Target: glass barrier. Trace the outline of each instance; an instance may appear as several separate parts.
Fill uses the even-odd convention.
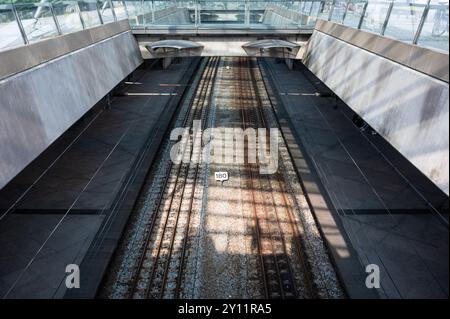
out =
[[[10,47],[14,47],[28,43],[23,38],[19,27],[18,20],[16,17],[16,13],[11,4],[0,4],[0,50],[4,48]]]
[[[26,36],[29,42],[33,42],[42,39],[54,36],[60,34],[55,16],[51,4],[41,2],[39,3],[17,4],[15,6],[21,23],[25,31]]]
[[[96,0],[85,0],[81,1],[78,1],[83,22],[86,28],[97,26],[103,23],[102,16],[98,8],[98,5]]]
[[[84,29],[122,19],[128,19],[133,30],[150,30],[154,28],[164,28],[171,30],[186,28],[247,28],[270,27],[276,29],[312,29],[318,19],[326,20],[390,37],[406,42],[448,51],[449,33],[449,0],[313,0],[297,1],[275,0],[270,1],[258,0],[224,0],[220,1],[198,0],[183,0],[179,1],[165,0],[36,0],[0,0],[0,49],[29,43],[37,40]]]
[[[328,0],[326,1],[322,1],[320,2],[319,11],[317,17],[319,19],[325,20],[329,20],[330,15],[333,2],[332,0]]]
[[[271,5],[269,2],[257,2],[253,3],[250,3],[249,8],[247,9],[249,13],[248,12],[246,24],[250,24],[254,25],[255,24],[259,24],[263,23],[264,15],[266,11],[267,7]]]
[[[330,21],[331,21],[342,24],[345,17],[346,11],[347,13],[347,8],[349,1],[343,0],[335,0],[333,4]]]
[[[398,0],[394,2],[394,4],[385,31],[385,35],[402,41],[409,42],[413,42],[415,36],[417,32],[426,4],[416,4],[414,0]]]
[[[52,4],[53,10],[60,28],[63,34],[78,31],[83,29],[83,24],[80,15],[80,10],[77,2],[71,1],[56,1]]]
[[[380,34],[384,34],[384,25],[387,19],[388,12],[390,7],[393,3],[393,1],[377,0],[369,0],[368,3],[361,27],[361,29],[369,31],[375,33]]]
[[[314,26],[318,18],[323,7],[322,1],[316,1],[308,1],[308,6],[305,5],[305,11],[302,13],[307,16],[308,16],[308,26]]]
[[[111,0],[106,0],[102,1],[97,1],[97,4],[99,8],[102,18],[103,22],[106,23],[111,22],[116,20],[115,14],[115,10],[113,9],[113,5]]]
[[[344,17],[343,24],[350,27],[356,28],[360,27],[368,5],[368,2],[364,0],[356,1],[357,0],[353,1],[349,1],[347,8],[347,10]]]
[[[145,14],[144,13],[144,7],[145,7],[141,1],[124,1],[130,25],[133,29],[143,28],[145,24],[144,19]],[[148,7],[151,3],[145,3]],[[152,10],[146,10],[146,12],[150,12]]]
[[[212,1],[205,1],[200,3],[200,8],[201,12],[200,19],[201,23],[208,24],[244,24],[245,22],[246,5],[241,1],[232,2]]]
[[[431,0],[428,8],[428,12],[424,20],[423,26],[420,35],[417,40],[417,43],[420,45],[432,47],[440,49],[449,52],[449,8],[448,1]]]
[[[120,20],[125,19],[129,17],[127,7],[126,1],[111,1],[112,3],[113,9],[115,13],[117,20]]]

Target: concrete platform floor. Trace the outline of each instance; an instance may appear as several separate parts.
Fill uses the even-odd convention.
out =
[[[324,85],[300,64],[292,71],[288,70],[285,64],[275,60],[266,60],[265,67],[267,76],[277,92],[273,94],[279,118],[305,188],[327,241],[350,297],[413,298],[448,298],[449,267],[448,197],[428,181],[405,159],[380,137],[372,134],[370,130],[362,131],[352,123],[353,113],[346,105],[333,97],[319,96],[314,93],[331,93]],[[369,290],[365,286],[365,267],[369,264],[378,264],[381,274],[381,288]]]
[[[129,187],[134,187],[134,194],[138,193],[140,178],[132,175],[134,169],[140,169],[142,179],[151,162],[145,161],[155,153],[169,121],[167,111],[174,107],[180,98],[189,78],[188,74],[193,60],[187,59],[164,70],[159,66],[152,69],[147,67],[137,70],[130,81],[121,84],[112,100],[110,108],[103,109],[105,103],[101,103],[70,129],[45,152],[0,192],[0,298],[44,298],[63,297],[66,291],[64,282],[66,265],[73,263],[80,265],[85,262],[85,255],[99,254],[98,264],[103,266],[108,260],[121,233],[114,225],[124,223],[128,217],[129,209],[123,199],[130,195]],[[103,274],[87,279],[86,276],[94,276],[96,266],[91,263],[82,269],[82,283],[90,280],[93,290]],[[98,251],[92,252],[92,246]]]

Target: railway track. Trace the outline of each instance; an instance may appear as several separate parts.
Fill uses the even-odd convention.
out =
[[[157,201],[155,213],[151,222],[129,293],[129,298],[176,298],[180,296],[180,291],[183,266],[185,261],[191,212],[192,205],[199,168],[198,161],[189,161],[174,165],[171,161],[168,168],[168,173],[165,177],[160,195]],[[212,88],[219,58],[211,58],[208,62],[200,80],[197,92],[192,102],[183,123],[185,127],[195,120],[201,121],[203,128],[207,118],[211,96]],[[183,157],[188,152],[191,158],[201,156],[195,152],[194,143],[185,143],[179,156]]]
[[[253,298],[333,298],[341,296],[341,292],[309,209],[305,203],[299,182],[282,136],[278,136],[281,152],[278,156],[280,167],[274,174],[260,174],[259,169],[263,163],[225,164],[215,163],[211,165],[215,170],[227,167],[237,175],[231,189],[243,195],[231,197],[236,201],[241,201],[241,205],[221,206],[221,193],[227,190],[217,186],[210,178],[210,165],[200,162],[202,141],[191,140],[187,143],[178,143],[178,155],[181,162],[174,162],[168,157],[170,142],[164,146],[161,159],[155,173],[150,175],[151,182],[147,193],[142,194],[148,213],[141,216],[141,224],[137,223],[129,229],[128,233],[143,234],[124,238],[125,257],[118,263],[119,272],[109,296],[123,298],[197,298],[223,296],[224,283],[228,290],[227,297],[230,293]],[[194,121],[199,121],[202,130],[211,125],[240,125],[244,130],[248,128],[279,128],[257,60],[241,58],[228,65],[216,57],[208,59],[205,63],[191,99],[182,118],[178,116],[176,126],[191,127]],[[235,250],[226,232],[236,232],[223,223],[228,216],[242,216],[229,218],[240,224],[234,228],[243,230],[242,239],[251,238],[251,243],[243,245],[237,252],[247,258],[237,258],[235,253],[224,259],[228,252],[218,254],[210,243],[217,239],[220,247],[229,247],[230,252]],[[222,86],[217,99],[214,90],[219,67]],[[230,261],[230,270],[224,273],[215,270],[224,266],[215,260]],[[241,212],[226,211],[223,207],[241,208]],[[248,139],[244,139],[245,149],[249,150]],[[207,287],[212,281],[216,284],[215,288]],[[269,137],[264,148],[269,149]],[[248,280],[241,281],[245,272]],[[212,233],[204,235],[208,230],[208,224]],[[215,276],[224,276],[219,281]]]
[[[300,271],[296,273],[296,267],[292,266],[285,238],[285,230],[282,226],[282,222],[289,224],[291,235],[298,236],[298,230],[291,215],[292,211],[289,206],[285,190],[285,181],[277,171],[274,178],[268,175],[255,174],[259,166],[247,163],[248,179],[248,184],[251,194],[254,220],[255,224],[255,233],[263,276],[264,294],[266,298],[306,298],[317,297],[312,279],[309,275],[310,271],[305,260],[305,255],[299,247],[300,243],[295,243],[297,256],[300,262]],[[261,98],[261,87],[258,88],[258,82],[255,75],[254,65],[250,59],[240,59],[242,65],[239,69],[240,82],[246,85],[240,86],[242,125],[244,129],[250,127],[255,128],[269,128],[263,109]],[[257,202],[264,202],[264,205],[258,205]]]

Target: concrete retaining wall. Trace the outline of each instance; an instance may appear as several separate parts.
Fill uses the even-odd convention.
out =
[[[304,64],[358,114],[444,192],[449,195],[449,111],[448,54],[444,60],[441,53],[411,45],[382,37],[374,40],[375,35],[357,30],[358,34],[350,39],[359,39],[358,44],[346,41],[339,35],[344,33],[326,34],[320,25],[314,32],[308,43],[304,58]],[[383,50],[374,50],[377,42],[392,51],[390,55],[382,54]],[[416,57],[411,60],[412,52],[416,52]],[[339,26],[340,30],[347,27]],[[417,52],[423,52],[419,56]]]
[[[131,30],[127,19],[93,27],[88,29],[50,38],[28,45],[0,51],[0,80],[38,65],[56,58],[83,48],[123,32]]]
[[[128,30],[59,57],[36,65],[26,70],[0,80],[0,189],[24,168],[101,99],[122,80],[143,62],[135,39],[128,26]],[[0,55],[1,62],[8,62],[4,56]],[[30,46],[23,46],[23,50],[30,50]],[[57,37],[63,44],[64,36]],[[29,45],[37,45],[42,46],[43,42]]]

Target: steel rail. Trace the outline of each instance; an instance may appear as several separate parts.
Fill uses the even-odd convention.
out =
[[[270,296],[266,275],[265,265],[264,258],[262,253],[262,249],[260,227],[259,220],[257,216],[256,203],[253,181],[253,177],[252,170],[249,163],[246,163],[246,165],[249,177],[248,182],[249,180],[249,187],[251,195],[252,201],[252,208],[253,218],[255,222],[255,230],[254,232],[256,236],[256,240],[258,249],[258,254],[260,262],[260,265],[262,273],[262,278],[265,297],[267,300]],[[247,127],[247,120],[246,115],[242,101],[242,99],[239,99],[239,104],[241,112],[242,123],[244,131]],[[238,86],[242,97],[243,93],[242,90],[242,86]]]
[[[263,204],[263,209],[265,218],[267,225],[268,232],[270,239],[269,243],[270,243],[272,253],[271,253],[275,267],[275,271],[277,279],[278,285],[278,291],[282,299],[289,297],[296,297],[295,288],[295,280],[293,280],[292,270],[290,269],[290,265],[289,261],[287,257],[286,247],[282,235],[280,237],[282,242],[283,248],[281,254],[278,254],[277,251],[274,236],[275,232],[271,224],[271,218],[269,218],[270,214],[267,209],[268,208]],[[256,109],[259,110],[254,113],[255,122],[257,122],[258,111],[260,111],[260,105],[257,105]],[[284,280],[282,273],[284,273],[287,271],[289,277],[286,285],[286,280]],[[250,75],[250,78],[246,79],[245,84],[253,81],[250,72],[247,72],[247,75]],[[277,297],[275,294],[277,293],[276,288],[274,288],[272,293],[271,293],[270,297]],[[246,68],[247,70],[249,68],[248,59],[246,59],[247,63]],[[259,179],[260,187],[264,186],[263,185],[262,181]],[[246,101],[249,101],[251,97],[247,95]],[[294,293],[290,287],[290,283],[294,289]],[[272,201],[273,206],[275,209],[276,204]],[[279,228],[279,234],[282,234],[282,230]],[[275,211],[275,216],[271,216],[276,218],[278,218]],[[261,116],[259,120],[264,120]],[[285,267],[281,267],[284,263]],[[257,95],[255,90],[255,95]],[[288,269],[284,268],[287,267]]]
[[[191,213],[192,208],[196,189],[196,182],[198,177],[199,165],[197,162],[197,169],[195,172],[194,182],[192,191],[192,195],[189,206],[189,212],[186,230],[185,230],[183,246],[180,266],[179,268],[175,290],[175,298],[179,299],[180,295],[182,275],[182,272],[184,268],[185,253],[187,249],[188,238]],[[215,79],[217,75],[218,67],[216,67],[213,81],[215,82]],[[212,92],[209,98],[209,105],[211,105],[212,97]],[[220,59],[217,59],[217,65],[218,66]],[[213,84],[214,87],[214,82]]]
[[[162,246],[163,244],[165,233],[169,219],[173,202],[176,192],[176,188],[180,175],[181,169],[183,165],[180,163],[177,168],[176,178],[174,184],[173,182],[174,187],[172,192],[167,213],[162,230],[161,238],[157,250],[157,254],[155,258],[153,263],[151,275],[149,279],[149,282],[146,288],[145,296],[147,297],[150,295],[150,291],[156,272],[157,268],[157,264],[159,260]],[[208,82],[207,82],[211,74],[211,70],[212,59],[208,60],[207,72],[202,82],[202,86],[200,92],[202,95],[206,87]],[[195,97],[188,113],[187,119],[191,118],[192,120],[196,116],[198,109],[194,101],[199,100]],[[150,235],[148,243],[145,250],[144,257],[144,261],[150,243],[152,232],[153,234],[154,223]],[[178,221],[178,214],[176,218],[176,224]],[[162,191],[163,195],[165,193],[164,188]],[[161,207],[160,202],[157,206]],[[173,231],[176,232],[176,226]],[[185,148],[183,151],[183,157],[184,155]],[[170,167],[173,168],[173,163]],[[186,125],[186,122],[182,124]],[[169,172],[169,176],[172,176]],[[186,144],[184,147],[188,146]],[[187,178],[187,174],[185,178]],[[196,106],[193,108],[191,107]],[[141,267],[142,270],[142,264]]]
[[[279,216],[276,203],[273,192],[273,189],[270,183],[268,176],[266,174],[265,178],[272,192],[270,192],[274,209],[277,223],[282,243],[284,250],[284,254],[288,260],[287,263],[291,281],[295,291],[294,296],[298,295],[297,294],[297,290],[293,273],[292,267],[289,262],[286,243],[284,237],[284,233],[280,223]],[[256,109],[263,127],[266,128],[268,127],[265,118],[265,116],[262,109],[263,105],[261,99],[256,83],[256,79],[253,72],[252,65],[250,59],[248,59],[248,72],[250,75],[251,80],[250,80],[253,85],[254,96],[256,97],[257,106]],[[281,180],[277,170],[277,176],[280,186],[284,181]],[[287,202],[285,200],[285,206],[287,211],[288,207]],[[285,195],[282,191],[282,195],[286,196]],[[305,267],[305,273],[307,270]],[[301,259],[301,256],[298,257]]]
[[[272,263],[274,266],[274,271],[276,275],[276,280],[270,280],[269,277],[267,281],[269,284],[276,283],[271,290],[268,286],[269,292],[269,297],[274,298],[278,297],[277,293],[279,293],[279,296],[283,299],[287,297],[292,297],[292,292],[289,291],[289,284],[286,285],[285,281],[282,275],[286,270],[285,268],[281,269],[283,264],[288,267],[287,271],[290,277],[288,281],[294,286],[292,278],[292,274],[289,270],[289,262],[287,258],[286,249],[280,254],[277,253],[277,251],[274,237],[274,233],[269,216],[270,215],[265,205],[263,204],[264,217],[262,217],[266,222],[268,237],[270,238],[269,243],[271,254]],[[243,93],[242,97],[246,96],[245,100],[248,105],[250,98],[249,94]],[[249,83],[251,79],[242,76],[243,83]],[[252,117],[249,113],[245,115],[247,120]],[[256,114],[253,114],[255,122],[257,121]],[[260,187],[262,185],[261,179],[259,180]],[[247,90],[251,90],[251,87],[247,86]],[[256,217],[259,221],[258,211]],[[241,66],[241,71],[245,68]],[[253,179],[253,173],[250,177]],[[267,276],[269,272],[267,270],[266,274]],[[260,198],[263,198],[262,194]],[[242,88],[244,86],[239,86]],[[293,296],[295,297],[295,292]],[[247,113],[248,111],[246,107]]]
[[[293,215],[292,209],[290,209],[289,202],[287,198],[286,192],[286,188],[284,186],[285,183],[279,171],[277,169],[276,175],[278,184],[280,185],[280,191],[283,201],[283,205],[286,209],[286,212],[289,219],[289,223],[294,236],[296,242],[295,244],[297,255],[301,263],[301,267],[303,271],[302,275],[306,282],[305,282],[307,291],[313,296],[311,297],[317,297],[317,291],[312,277],[310,271],[310,267],[306,266],[308,265],[305,254],[301,249],[302,247],[304,250],[304,245],[300,239],[301,237],[299,233],[298,227],[294,226],[297,224]],[[267,127],[264,114],[262,108],[263,103],[262,102],[260,94],[256,94],[257,99],[259,107],[258,108],[264,127]],[[259,91],[257,84],[257,80],[254,73],[253,68],[251,68],[251,74],[255,92]],[[266,86],[266,84],[261,76],[261,80],[263,84],[266,95],[269,96]],[[260,64],[256,63],[255,68],[259,69],[259,65]],[[269,98],[270,107],[273,108],[273,106]],[[273,198],[273,188],[271,187],[272,191],[271,193]]]
[[[166,188],[171,175],[170,173],[173,167],[173,162],[170,162],[168,170],[164,180],[160,195],[157,200],[156,210],[154,210],[154,214],[150,224],[149,230],[147,236],[143,245],[143,251],[140,258],[136,272],[135,276],[133,278],[133,282],[128,295],[131,299],[135,291],[140,278],[139,276],[145,259],[145,255],[149,246],[155,225],[158,215],[165,193],[164,191]],[[191,115],[190,111],[192,108],[194,100],[192,100],[191,104],[188,111],[185,116],[183,122],[183,126],[185,126],[189,119]],[[203,75],[210,65],[210,60],[203,71],[201,80],[198,84],[198,87],[203,87],[204,83]]]
[[[161,286],[160,298],[164,297],[165,287],[170,266],[170,260],[172,257],[173,248],[177,231],[179,218],[181,211],[182,204],[184,199],[184,194],[191,166],[192,158],[185,170],[185,177],[179,205],[174,230],[172,235],[168,258],[165,265],[165,269]],[[202,127],[204,127],[205,121],[209,113],[209,108],[204,106],[210,104],[214,81],[215,76],[218,64],[219,58],[215,58],[213,61],[213,65],[207,87],[206,86],[205,98],[201,99],[201,108],[200,119],[202,123]],[[188,246],[183,244],[187,242],[187,237],[189,230],[189,225],[193,200],[194,199],[195,185],[197,181],[197,177],[199,168],[198,162],[197,162],[194,169],[195,170],[192,190],[190,198],[190,208],[188,213],[185,231],[185,235],[183,238],[183,243],[182,256],[185,257],[185,250]],[[192,157],[195,143],[195,136],[191,148],[191,155]],[[182,269],[181,264],[178,269],[178,274],[182,274],[183,269]]]

